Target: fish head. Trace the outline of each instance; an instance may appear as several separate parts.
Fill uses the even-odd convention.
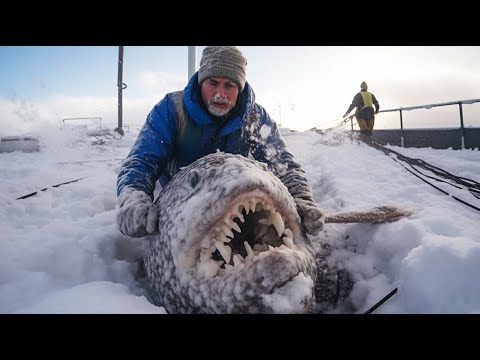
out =
[[[267,168],[266,164],[238,155],[217,152],[206,156],[181,169],[161,191],[155,203],[159,212],[159,232],[147,236],[144,243],[144,256],[146,268],[156,303],[172,313],[305,313],[314,303],[314,288],[316,273],[315,255],[312,244],[303,231],[294,200],[283,183]]]

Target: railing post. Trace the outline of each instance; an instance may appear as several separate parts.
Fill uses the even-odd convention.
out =
[[[461,130],[461,137],[462,143],[461,148],[464,149],[465,147],[465,131],[464,127],[463,114],[462,103],[460,100],[459,105],[460,116]]]
[[[399,110],[400,114],[400,122],[401,138],[401,147],[404,147],[404,137],[403,126],[403,122],[402,109]]]

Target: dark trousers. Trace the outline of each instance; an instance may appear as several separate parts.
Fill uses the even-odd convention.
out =
[[[356,119],[362,133],[368,136],[371,136],[373,128],[374,128],[375,117],[374,110],[372,107],[365,107],[367,108],[360,109],[356,114]]]

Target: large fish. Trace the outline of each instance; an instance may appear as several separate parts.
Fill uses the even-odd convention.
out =
[[[283,183],[267,169],[266,164],[237,155],[218,152],[206,156],[181,169],[160,193],[155,203],[159,212],[159,232],[146,236],[143,246],[143,260],[150,286],[152,300],[156,305],[164,307],[168,313],[317,313],[331,310],[341,300],[346,298],[353,284],[345,271],[330,268],[327,259],[331,252],[329,244],[321,239],[307,237],[303,231],[293,198]],[[374,223],[395,221],[412,214],[416,209],[394,206],[383,206],[363,211],[353,211],[326,215],[325,223]]]
[[[315,305],[315,286],[317,269],[314,248],[302,229],[294,201],[284,184],[268,170],[265,164],[237,155],[218,152],[206,156],[181,169],[160,193],[155,203],[159,211],[159,232],[146,236],[143,247],[145,267],[150,284],[154,303],[165,308],[168,313],[298,313],[313,312]]]

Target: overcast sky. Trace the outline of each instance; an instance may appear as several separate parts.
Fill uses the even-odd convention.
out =
[[[480,98],[480,47],[422,46],[358,47],[342,46],[284,47],[280,46],[239,46],[248,59],[247,79],[255,91],[257,99],[280,125],[298,130],[306,130],[313,127],[328,128],[338,124],[362,82],[366,82],[379,101],[382,110],[395,108]],[[0,108],[3,126],[0,135],[10,135],[49,123],[61,126],[63,118],[80,117],[101,117],[104,124],[117,124],[117,106],[118,46],[33,46],[1,46],[0,51]],[[123,92],[123,124],[142,124],[151,108],[168,92],[183,89],[188,81],[188,46],[125,46],[124,51],[123,82],[128,86]],[[413,111],[403,113],[404,127],[456,127],[460,125],[458,105]],[[480,126],[480,103],[462,106],[465,126]],[[376,122],[376,129],[400,127],[399,113],[379,113]],[[204,46],[196,46],[197,69]]]

